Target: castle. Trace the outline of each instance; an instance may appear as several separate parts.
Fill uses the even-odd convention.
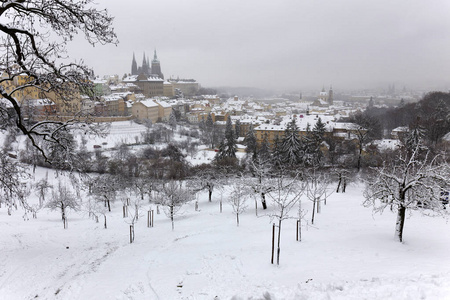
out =
[[[146,59],[145,52],[143,56],[143,61],[141,66],[138,66],[136,62],[135,55],[133,52],[133,56],[131,68],[131,75],[139,75],[143,74],[148,76],[157,77],[164,80],[164,76],[162,72],[161,71],[161,67],[159,59],[158,61],[156,50],[154,52],[154,57],[150,64],[148,56]]]

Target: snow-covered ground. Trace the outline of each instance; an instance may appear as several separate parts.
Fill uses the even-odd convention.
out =
[[[316,218],[314,226],[303,227],[301,243],[295,240],[295,220],[286,220],[283,224],[280,266],[270,264],[272,221],[260,210],[257,218],[252,200],[248,200],[248,209],[242,216],[238,228],[230,205],[224,204],[223,214],[219,212],[219,194],[213,194],[213,202],[208,202],[206,192],[199,195],[199,211],[195,211],[193,202],[184,206],[182,215],[175,218],[175,231],[171,230],[170,220],[163,214],[155,214],[155,227],[147,228],[146,212],[152,205],[145,205],[142,217],[136,225],[136,238],[133,244],[129,243],[129,220],[122,218],[122,202],[115,202],[111,213],[107,213],[108,229],[103,229],[102,222],[96,223],[83,212],[69,212],[68,229],[63,229],[60,212],[38,211],[38,218],[24,221],[22,210],[14,211],[12,216],[8,216],[5,207],[0,208],[0,246],[2,258],[0,262],[0,299],[450,299],[450,293],[450,226],[445,219],[424,217],[414,213],[407,219],[403,244],[393,239],[395,215],[389,212],[382,215],[373,215],[370,209],[362,207],[362,186],[349,186],[346,194],[332,194]],[[303,198],[303,207],[311,210],[311,203]],[[46,171],[39,167],[37,177],[42,177]],[[58,181],[50,170],[49,180]]]
[[[281,242],[280,266],[270,264],[272,222],[263,211],[256,218],[253,200],[248,199],[248,209],[241,217],[238,228],[230,205],[224,202],[223,213],[219,212],[219,194],[215,190],[212,202],[208,202],[206,192],[199,194],[199,211],[195,210],[193,201],[185,205],[180,216],[175,216],[175,231],[171,230],[170,220],[163,214],[155,214],[155,227],[147,228],[146,211],[156,206],[146,203],[142,209],[142,216],[136,225],[134,244],[129,243],[129,218],[122,218],[122,202],[113,202],[112,213],[107,213],[108,229],[103,229],[102,219],[97,224],[84,212],[68,212],[68,229],[63,229],[60,212],[42,209],[34,219],[25,220],[21,208],[8,217],[5,206],[0,207],[0,299],[223,299],[450,299],[450,225],[445,219],[425,217],[415,212],[406,220],[403,244],[394,239],[395,215],[387,210],[383,215],[373,215],[371,209],[362,207],[362,185],[350,185],[346,194],[332,194],[320,214],[316,215],[314,226],[302,226],[302,242],[295,241],[296,220],[284,220]],[[94,144],[111,147],[120,142],[133,143],[145,128],[130,122],[112,124],[110,136],[104,139],[91,139],[87,148],[91,150]],[[211,161],[215,152],[200,150],[194,157],[186,156],[194,164]],[[53,171],[37,168],[36,181],[48,173],[53,185],[58,185]],[[312,203],[302,197],[302,206],[309,211],[306,218],[310,218]],[[36,202],[36,195],[32,193],[31,200]]]

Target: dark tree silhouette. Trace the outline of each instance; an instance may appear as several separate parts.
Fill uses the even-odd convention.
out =
[[[0,123],[4,123],[8,119],[13,119],[16,127],[32,141],[33,145],[39,149],[42,155],[47,158],[45,149],[41,146],[43,142],[59,144],[59,137],[58,133],[67,129],[69,125],[74,123],[80,115],[69,121],[56,118],[40,120],[36,123],[27,122],[23,111],[24,107],[19,100],[19,96],[34,90],[45,98],[50,96],[73,108],[73,100],[80,95],[80,91],[88,95],[93,95],[92,85],[88,79],[92,71],[81,63],[67,62],[67,56],[66,45],[81,31],[90,45],[112,43],[117,43],[116,36],[111,26],[113,18],[107,14],[107,10],[99,10],[93,7],[94,1],[90,0],[75,1],[69,0],[12,0],[0,2],[0,33],[0,72],[2,76],[0,80],[0,94],[13,108],[9,110],[0,107],[1,117]],[[90,126],[84,125],[85,130]]]

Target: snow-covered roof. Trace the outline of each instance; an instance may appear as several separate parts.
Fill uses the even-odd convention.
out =
[[[42,99],[30,99],[25,101],[25,104],[28,106],[41,106],[52,105],[56,104],[51,100],[46,98]]]
[[[393,139],[381,139],[383,140],[379,140],[373,141],[373,144],[376,145],[379,150],[382,151],[390,150],[394,150],[400,147],[401,146],[401,142],[399,140]]]
[[[160,105],[164,108],[169,108],[173,106],[169,103],[164,101],[156,101],[156,103]]]
[[[154,107],[158,107],[158,104],[152,99],[144,99],[146,100],[142,100],[135,103],[135,104],[140,103],[147,107],[147,108]]]

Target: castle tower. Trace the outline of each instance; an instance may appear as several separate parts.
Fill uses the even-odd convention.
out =
[[[153,75],[157,75],[159,78],[164,79],[164,77],[161,71],[161,69],[160,62],[157,57],[156,48],[154,52],[154,57],[151,64],[151,72]]]
[[[138,75],[138,69],[135,57],[135,55],[133,52],[133,57],[132,61],[131,72],[132,75]]]
[[[148,60],[146,59],[145,52],[144,52],[142,65],[142,69],[141,72],[146,75],[150,75],[150,67],[148,63]]]
[[[332,87],[330,84],[330,88],[328,94],[328,101],[329,105],[333,105],[333,96],[334,98]]]

